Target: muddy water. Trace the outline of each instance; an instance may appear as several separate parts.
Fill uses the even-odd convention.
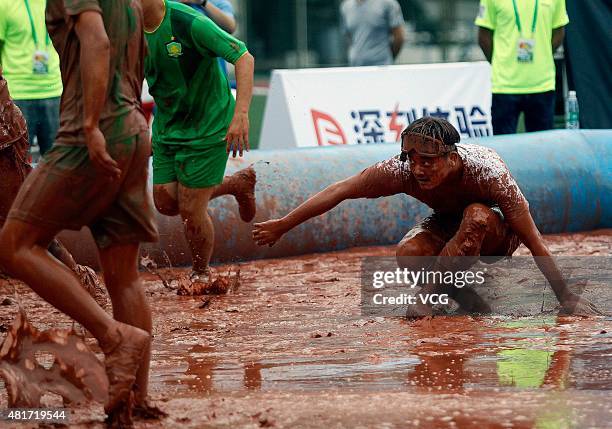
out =
[[[370,248],[280,260],[259,261],[241,266],[242,286],[232,295],[214,298],[203,309],[201,297],[179,297],[167,290],[155,276],[145,274],[147,289],[154,306],[155,322],[151,384],[151,398],[171,416],[160,422],[147,423],[145,427],[381,427],[483,427],[556,428],[609,427],[612,417],[609,406],[612,387],[612,318],[584,320],[549,313],[531,317],[439,317],[432,320],[408,323],[399,318],[362,317],[359,306],[359,263],[363,256],[392,256],[392,248]],[[610,255],[612,237],[608,231],[595,234],[547,237],[554,253],[566,255]],[[69,327],[71,323],[22,287],[16,286],[32,321],[40,328],[51,326]],[[102,425],[101,407],[76,411],[72,422],[83,427]],[[11,304],[0,307],[0,328],[9,323],[16,306]],[[176,275],[183,270],[165,270],[164,275]],[[6,403],[4,393],[0,393],[0,408]],[[4,299],[6,289],[0,289],[0,302]]]

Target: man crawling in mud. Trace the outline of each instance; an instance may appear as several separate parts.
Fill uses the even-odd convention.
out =
[[[10,208],[25,178],[32,168],[28,161],[29,153],[28,132],[25,120],[19,109],[13,102],[10,96],[6,80],[2,77],[2,69],[0,65],[0,170],[4,176],[0,182],[0,229],[4,223]],[[79,276],[82,284],[91,294],[101,300],[102,298],[98,277],[90,267],[77,264],[72,256],[58,239],[52,239],[48,249],[50,253]]]
[[[601,314],[590,302],[570,291],[530,215],[528,203],[505,164],[496,152],[488,148],[470,144],[460,144],[460,134],[447,120],[429,117],[414,120],[402,133],[402,154],[378,163],[351,177],[330,186],[312,197],[283,218],[256,224],[252,235],[259,245],[272,245],[291,229],[311,218],[329,211],[344,200],[362,198],[376,198],[403,193],[414,197],[433,209],[433,214],[409,231],[397,246],[396,254],[399,267],[415,270],[423,268],[423,258],[409,258],[417,256],[433,261],[428,268],[445,271],[465,270],[482,256],[511,256],[522,242],[529,248],[538,266],[549,282],[564,312],[579,315]],[[491,307],[471,289],[434,285],[423,285],[419,293],[423,295],[446,293],[454,299],[465,312],[489,312]],[[417,299],[417,304],[409,305],[407,318],[430,316],[432,307]]]

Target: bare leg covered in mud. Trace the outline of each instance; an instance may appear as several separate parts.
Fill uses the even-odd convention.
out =
[[[0,228],[2,227],[12,204],[28,174],[31,172],[32,168],[28,161],[29,144],[24,120],[19,110],[11,104],[12,110],[12,121],[7,121],[12,133],[21,134],[20,138],[15,139],[8,147],[0,148],[0,169],[3,173],[3,178],[0,184]],[[101,296],[99,281],[95,272],[88,267],[78,265],[70,253],[58,239],[53,239],[48,248],[49,252],[80,277],[82,285],[94,296]],[[4,86],[4,82],[0,80],[0,86]]]
[[[150,305],[146,297],[137,267],[139,252],[139,244],[127,244],[125,245],[117,245],[104,249],[99,249],[101,265],[103,269],[105,284],[112,302],[113,316],[115,320],[141,329],[150,335],[152,331],[152,317]],[[143,418],[152,417],[157,419],[166,415],[162,412],[147,403],[150,366],[151,348],[149,342],[143,353],[141,362],[135,377],[134,388],[134,415]],[[114,416],[110,415],[109,421],[112,421]]]
[[[256,212],[255,195],[256,173],[252,167],[248,167],[235,173],[230,176],[225,176],[223,182],[219,185],[214,187],[210,200],[226,195],[230,195],[234,196],[239,206],[239,211],[241,219],[245,222],[250,222],[255,216]],[[154,186],[154,199],[157,210],[161,213],[167,216],[176,216],[180,214],[178,196],[178,181],[166,184]]]
[[[508,227],[497,213],[485,205],[476,203],[468,206],[464,211],[462,220],[455,235],[447,242],[426,228],[416,227],[399,243],[396,253],[398,264],[401,268],[407,268],[412,270],[429,269],[435,271],[450,271],[467,270],[482,256],[503,255],[507,253],[508,237]],[[469,288],[457,288],[452,285],[448,286],[429,284],[422,287],[418,294],[424,296],[428,294],[447,294],[457,302],[465,312],[489,313],[492,309],[476,292]],[[411,318],[431,315],[431,306],[418,300],[416,304],[409,306],[406,316]],[[428,256],[432,258],[418,258]]]
[[[191,189],[179,184],[179,193],[178,197],[180,214],[183,220],[185,233],[188,242],[192,253],[193,265],[193,274],[204,277],[201,279],[205,281],[205,277],[210,276],[209,264],[212,254],[214,243],[214,227],[208,209],[208,204],[215,188]]]
[[[189,188],[176,182],[154,186],[154,201],[159,212],[168,216],[175,216],[180,214],[184,222],[185,234],[192,253],[193,264],[192,281],[207,282],[211,279],[209,265],[214,245],[214,227],[208,211],[209,200],[225,195],[233,195],[238,202],[241,219],[246,222],[250,222],[254,218],[256,209],[254,191],[256,180],[256,175],[253,167],[249,167],[224,178],[223,183],[215,187],[203,188]]]
[[[88,266],[77,264],[72,255],[61,242],[56,238],[54,238],[49,245],[48,248],[49,253],[77,275],[82,286],[96,301],[100,306],[105,307],[106,303],[106,298],[104,294],[98,277],[95,271]],[[4,223],[0,222],[0,229]]]
[[[27,283],[35,292],[52,305],[84,326],[98,341],[106,357],[106,363],[110,386],[109,399],[106,405],[107,411],[111,411],[128,397],[144,354],[149,347],[151,337],[144,330],[119,322],[106,313],[80,285],[79,280],[74,273],[47,252],[48,244],[57,231],[49,231],[43,228],[17,220],[9,219],[0,234],[0,241],[3,245],[0,250],[0,265],[12,275]],[[130,278],[126,278],[120,267],[116,268],[112,266],[108,268],[112,274],[111,280],[121,279],[122,284],[130,284]],[[132,254],[121,249],[113,249],[122,255],[117,260],[122,261]],[[132,297],[130,302],[123,305],[130,306],[134,314],[138,304]],[[116,289],[109,289],[114,302],[119,300]],[[103,265],[108,258],[102,258]]]

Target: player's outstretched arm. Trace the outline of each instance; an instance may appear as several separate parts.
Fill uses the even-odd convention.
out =
[[[534,257],[534,259],[540,270],[549,282],[559,302],[566,313],[582,316],[602,315],[602,313],[589,301],[570,291],[564,278],[557,265],[553,256],[544,242],[539,231],[536,226],[530,213],[528,211],[515,219],[510,220],[510,225],[522,241],[529,249]]]
[[[95,168],[105,175],[115,178],[119,177],[121,172],[117,164],[107,152],[105,138],[99,127],[99,121],[102,110],[106,104],[106,98],[109,76],[110,52],[110,44],[101,14],[96,11],[85,11],[77,16],[75,30],[80,42],[80,63],[84,102],[83,126],[90,159]]]
[[[304,222],[312,218],[320,215],[330,210],[346,199],[352,199],[365,197],[361,191],[363,187],[361,182],[363,177],[359,174],[333,184],[311,197],[283,218],[270,220],[265,222],[254,224],[253,238],[258,245],[262,246],[267,245],[271,246],[277,242],[285,233]]]

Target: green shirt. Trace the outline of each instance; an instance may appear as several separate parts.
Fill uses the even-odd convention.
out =
[[[62,96],[62,85],[58,55],[48,37],[45,22],[45,14],[46,0],[28,0],[38,43],[37,47],[32,32],[32,27],[28,14],[25,0],[0,0],[0,62],[3,68],[3,73],[8,83],[12,97],[17,100],[42,99]],[[49,57],[48,74],[34,74],[33,69],[33,55],[38,50],[48,52]]]
[[[480,0],[480,10],[475,22],[477,26],[493,30],[492,87],[492,93],[519,94],[537,93],[555,90],[555,68],[551,43],[552,35],[552,30],[566,25],[569,21],[565,6],[565,0],[538,0],[537,19],[535,29],[532,35],[532,26],[536,0],[515,0],[522,30],[522,36],[518,29],[512,0]],[[527,63],[522,63],[517,60],[517,47],[520,37],[535,40],[535,45],[533,51],[533,62]]]
[[[223,141],[233,116],[235,102],[227,79],[218,66],[217,58],[221,57],[233,64],[247,52],[246,45],[223,31],[208,18],[186,5],[165,1],[166,13],[159,27],[151,33],[145,32],[149,50],[145,63],[145,74],[151,94],[155,100],[157,110],[153,124],[153,143],[205,146],[218,144]]]

